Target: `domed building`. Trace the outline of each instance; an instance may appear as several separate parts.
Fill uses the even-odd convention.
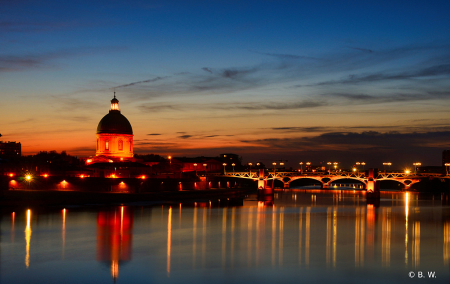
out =
[[[114,97],[111,101],[111,108],[108,113],[101,119],[97,127],[96,158],[101,156],[115,160],[133,160],[133,132],[131,124],[125,116],[120,113],[119,106],[119,102],[114,93]]]

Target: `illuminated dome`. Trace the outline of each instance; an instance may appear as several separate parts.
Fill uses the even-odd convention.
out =
[[[112,161],[118,160],[119,161],[131,161],[133,158],[133,131],[130,123],[126,117],[122,115],[119,109],[119,103],[114,94],[114,97],[111,101],[111,107],[108,114],[101,119],[98,125],[96,134],[97,138],[96,153],[96,157],[106,157]]]
[[[121,114],[119,110],[110,110],[108,114],[103,117],[100,121],[97,128],[97,134],[109,133],[112,134],[133,134],[132,127],[128,120],[125,116]]]

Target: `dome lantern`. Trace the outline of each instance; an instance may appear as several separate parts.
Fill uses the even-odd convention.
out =
[[[111,101],[111,107],[110,111],[117,110],[115,111],[120,111],[119,108],[119,102],[117,98],[116,100],[115,91],[114,93],[114,97]]]

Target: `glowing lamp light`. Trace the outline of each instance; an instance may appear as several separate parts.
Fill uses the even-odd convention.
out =
[[[84,177],[83,173],[81,176],[80,174],[80,178],[84,178]]]
[[[46,178],[49,176],[46,172],[43,176]]]
[[[407,168],[405,171],[405,174],[409,174],[410,172],[409,168],[408,170]]]
[[[147,176],[143,175],[142,174],[141,179],[146,179],[146,177]]]
[[[109,160],[109,163],[113,163],[113,160]]]
[[[116,175],[115,174],[111,174],[110,177],[112,178],[116,178]]]
[[[9,176],[12,177],[15,175],[12,173],[10,173]]]
[[[87,159],[87,161],[85,162],[89,163],[87,164],[92,163],[92,159]]]
[[[29,181],[32,179],[32,176],[30,175],[26,175],[25,178],[28,182]]]

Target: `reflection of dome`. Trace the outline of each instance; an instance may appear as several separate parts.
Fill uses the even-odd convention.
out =
[[[102,118],[98,125],[97,130],[97,134],[107,133],[112,134],[133,134],[132,128],[130,123],[125,116],[121,114],[119,110],[110,110],[110,112]]]

